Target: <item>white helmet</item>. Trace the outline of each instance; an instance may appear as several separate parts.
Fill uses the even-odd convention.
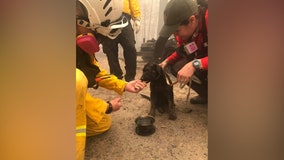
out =
[[[94,31],[108,37],[112,39],[116,38],[121,32],[122,28],[128,25],[128,22],[126,18],[122,15],[123,5],[123,0],[79,0],[87,10],[87,17],[89,21],[90,22],[88,22],[83,19],[81,19],[77,20],[77,24],[82,25],[80,26],[86,27],[93,30]]]

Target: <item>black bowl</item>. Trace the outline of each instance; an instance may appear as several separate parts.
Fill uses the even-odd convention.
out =
[[[153,117],[149,116],[142,117],[140,116],[135,119],[136,127],[136,129],[135,130],[138,135],[144,136],[148,136],[154,133],[156,129],[154,125],[152,124],[156,121],[155,120]]]

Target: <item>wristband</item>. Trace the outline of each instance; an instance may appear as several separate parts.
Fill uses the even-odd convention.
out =
[[[108,106],[108,107],[105,113],[108,114],[109,114],[113,111],[113,107],[111,103],[108,101],[107,100]]]

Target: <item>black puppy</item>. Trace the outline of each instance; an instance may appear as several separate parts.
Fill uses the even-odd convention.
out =
[[[175,108],[173,90],[173,86],[167,83],[165,72],[162,69],[158,64],[151,62],[150,62],[145,65],[143,69],[143,73],[140,79],[143,81],[148,82],[146,83],[150,82],[150,92],[151,90],[150,96],[151,106],[150,110],[149,115],[154,117],[156,109],[161,113],[168,112],[169,114],[169,118],[170,120],[174,120],[177,118]],[[171,82],[169,78],[170,84]]]

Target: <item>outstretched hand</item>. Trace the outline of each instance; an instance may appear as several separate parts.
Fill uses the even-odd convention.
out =
[[[115,111],[119,110],[122,106],[121,98],[115,98],[115,99],[108,101],[112,104],[113,108],[113,111]]]
[[[131,92],[133,93],[137,93],[139,92],[147,86],[146,82],[142,82],[141,80],[134,80],[129,82],[128,82],[126,86],[125,87],[125,91]]]

